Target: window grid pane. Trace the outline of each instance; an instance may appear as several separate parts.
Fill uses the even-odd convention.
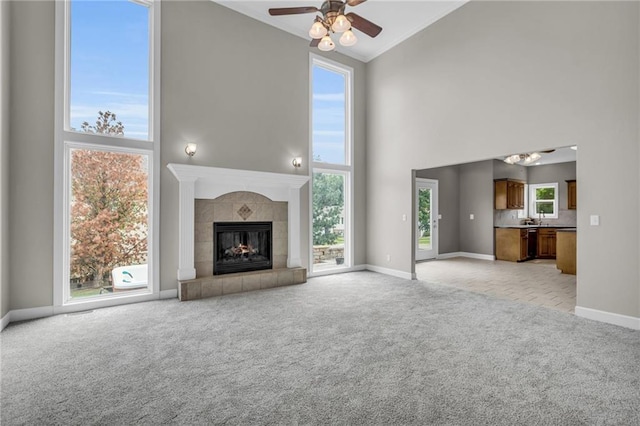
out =
[[[69,83],[70,97],[68,114],[70,130],[110,135],[145,140],[149,139],[149,124],[150,40],[149,35],[150,8],[130,1],[85,1],[75,0],[70,3],[70,72]]]
[[[69,276],[70,294],[72,298],[95,296],[114,292],[147,288],[148,232],[148,157],[144,155],[82,149],[71,149],[70,154],[70,255]]]
[[[345,75],[314,64],[313,69],[313,80],[312,85],[313,89],[312,110],[313,129],[312,134],[312,149],[313,161],[318,162],[343,165],[347,164],[346,112],[346,79]]]

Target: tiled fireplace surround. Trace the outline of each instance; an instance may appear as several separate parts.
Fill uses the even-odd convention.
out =
[[[178,276],[180,300],[191,300],[227,294],[306,282],[306,269],[301,267],[300,226],[300,189],[309,179],[305,176],[249,171],[177,164],[168,164],[169,168],[179,182],[179,263]],[[273,249],[273,269],[213,276],[213,222],[246,222],[266,221],[273,223],[272,239]]]

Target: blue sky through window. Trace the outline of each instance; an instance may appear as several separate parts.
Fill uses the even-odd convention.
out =
[[[124,125],[125,137],[140,139],[149,139],[149,8],[126,0],[95,1],[87,0],[73,0],[71,4],[70,104],[70,127],[80,130],[82,122],[86,121],[94,125],[99,111],[111,110]]]
[[[313,141],[313,155],[314,161],[336,164],[345,164],[346,155],[345,148],[345,76],[340,73],[334,72],[314,64],[313,71],[313,99],[312,103]]]

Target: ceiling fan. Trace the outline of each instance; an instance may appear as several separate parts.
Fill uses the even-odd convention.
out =
[[[301,7],[275,8],[269,9],[269,15],[274,16],[290,15],[321,12],[321,16],[317,14],[311,28],[309,34],[312,39],[310,46],[318,48],[323,51],[330,51],[335,48],[335,44],[331,38],[330,33],[341,33],[339,41],[342,46],[352,46],[357,42],[357,38],[351,29],[354,28],[373,38],[377,36],[382,31],[381,27],[362,17],[352,12],[344,13],[347,6],[353,7],[365,2],[367,0],[325,0],[319,8],[313,6]]]

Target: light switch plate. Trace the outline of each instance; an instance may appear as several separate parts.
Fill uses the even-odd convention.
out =
[[[474,214],[470,214],[470,220],[474,220]]]
[[[442,215],[440,214],[438,214],[438,218],[439,220],[442,219]]]
[[[599,226],[600,224],[599,215],[591,215],[590,218],[590,225],[593,226]]]

